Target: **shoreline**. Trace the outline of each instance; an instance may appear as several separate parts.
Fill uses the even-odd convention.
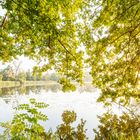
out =
[[[7,87],[13,87],[26,86],[40,85],[44,85],[55,84],[59,84],[55,81],[24,81],[22,84],[18,81],[0,81],[0,88],[7,88],[5,87],[9,88]]]

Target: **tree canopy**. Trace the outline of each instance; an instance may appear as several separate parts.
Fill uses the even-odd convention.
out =
[[[75,90],[75,85],[71,82],[75,81],[81,84],[83,83],[84,71],[86,67],[90,68],[90,73],[93,79],[92,81],[93,85],[102,90],[102,93],[98,101],[104,101],[107,99],[115,100],[119,98],[119,101],[123,102],[132,97],[136,99],[140,99],[140,82],[139,84],[140,76],[140,22],[140,0],[103,0],[99,1],[93,0],[87,0],[86,2],[82,0],[41,0],[0,0],[0,4],[3,9],[7,9],[4,16],[0,16],[0,60],[4,61],[8,61],[17,56],[22,54],[38,61],[39,64],[42,60],[45,64],[41,67],[35,67],[34,71],[46,71],[50,69],[55,69],[61,77],[60,82],[63,86],[63,90]]]
[[[75,86],[70,83],[71,80],[75,80],[78,82],[82,83],[82,76],[83,74],[82,69],[83,67],[82,52],[76,50],[80,47],[80,43],[77,38],[76,31],[79,28],[76,23],[76,13],[83,7],[83,2],[80,0],[73,1],[71,0],[62,1],[62,0],[49,1],[45,0],[41,1],[40,0],[30,1],[24,0],[26,1],[15,0],[11,1],[1,1],[2,7],[7,10],[5,16],[1,18],[1,34],[0,43],[2,47],[1,52],[1,59],[6,61],[17,55],[23,54],[30,57],[32,59],[36,59],[40,62],[43,61],[47,62],[41,68],[37,67],[34,70],[45,71],[52,68],[59,72],[62,77],[60,83],[63,83],[65,89],[69,90],[70,89],[75,89]]]
[[[87,51],[89,58],[87,61],[91,67],[91,74],[93,78],[93,83],[102,90],[102,96],[98,99],[102,101],[107,98],[114,100],[119,97],[121,102],[128,101],[129,97],[132,96],[138,99],[140,98],[140,0],[107,0],[102,2],[99,6],[96,11],[100,8],[101,9],[98,17],[94,21],[89,19],[91,22],[92,27],[85,31],[88,38],[85,40],[85,44],[87,47]],[[94,16],[90,13],[90,17]],[[94,35],[92,38],[92,33]]]

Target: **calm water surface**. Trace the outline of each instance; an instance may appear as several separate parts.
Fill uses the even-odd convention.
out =
[[[13,115],[15,112],[14,108],[18,105],[22,103],[28,103],[28,102],[30,98],[34,98],[38,101],[42,101],[50,105],[49,106],[48,108],[42,110],[48,117],[50,119],[45,122],[46,123],[42,122],[41,123],[45,128],[47,131],[50,127],[54,131],[56,130],[56,126],[57,126],[62,123],[61,116],[64,110],[74,110],[77,114],[77,121],[72,125],[76,127],[80,120],[82,118],[87,121],[85,126],[87,129],[87,134],[90,138],[94,138],[93,128],[97,128],[98,124],[99,126],[99,122],[97,116],[97,115],[101,115],[108,110],[104,108],[103,104],[95,102],[99,95],[99,90],[95,89],[96,88],[88,87],[80,88],[76,91],[74,92],[64,93],[60,90],[60,86],[58,85],[53,85],[49,86],[41,87],[36,87],[32,86],[32,87],[11,88],[4,88],[0,89],[0,122],[4,122],[12,119]],[[0,132],[2,132],[3,128],[0,128]],[[117,111],[116,109],[114,106],[114,110]]]

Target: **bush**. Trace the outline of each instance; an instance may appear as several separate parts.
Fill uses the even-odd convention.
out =
[[[133,116],[127,112],[128,113],[124,113],[120,116],[116,116],[118,115],[114,114],[107,112],[109,113],[106,113],[102,116],[98,116],[99,120],[101,124],[97,127],[100,129],[96,130],[94,128],[95,136],[95,140],[140,140],[140,117],[139,115]]]

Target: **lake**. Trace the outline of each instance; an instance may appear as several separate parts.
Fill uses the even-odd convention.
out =
[[[15,114],[15,110],[14,108],[18,105],[22,103],[28,103],[30,98],[34,98],[38,101],[42,101],[50,105],[49,106],[48,108],[42,110],[42,112],[48,116],[49,120],[48,120],[44,123],[45,122],[41,122],[41,123],[47,131],[50,127],[54,131],[56,130],[56,126],[57,126],[62,123],[61,116],[64,110],[72,110],[76,112],[77,114],[77,121],[72,125],[76,127],[80,120],[82,118],[87,121],[85,126],[87,130],[87,134],[90,138],[94,138],[93,128],[97,128],[98,124],[99,126],[99,122],[97,116],[97,115],[101,115],[109,109],[110,108],[104,108],[103,104],[101,103],[97,103],[96,101],[100,93],[100,91],[96,89],[91,86],[78,88],[78,90],[74,92],[70,92],[66,93],[62,92],[60,87],[57,83],[53,85],[43,86],[22,87],[8,88],[1,88],[0,91],[0,122],[5,122],[12,119],[14,112]],[[115,106],[113,108],[118,114],[120,110]],[[4,131],[2,130],[4,129],[0,128],[0,132]]]

